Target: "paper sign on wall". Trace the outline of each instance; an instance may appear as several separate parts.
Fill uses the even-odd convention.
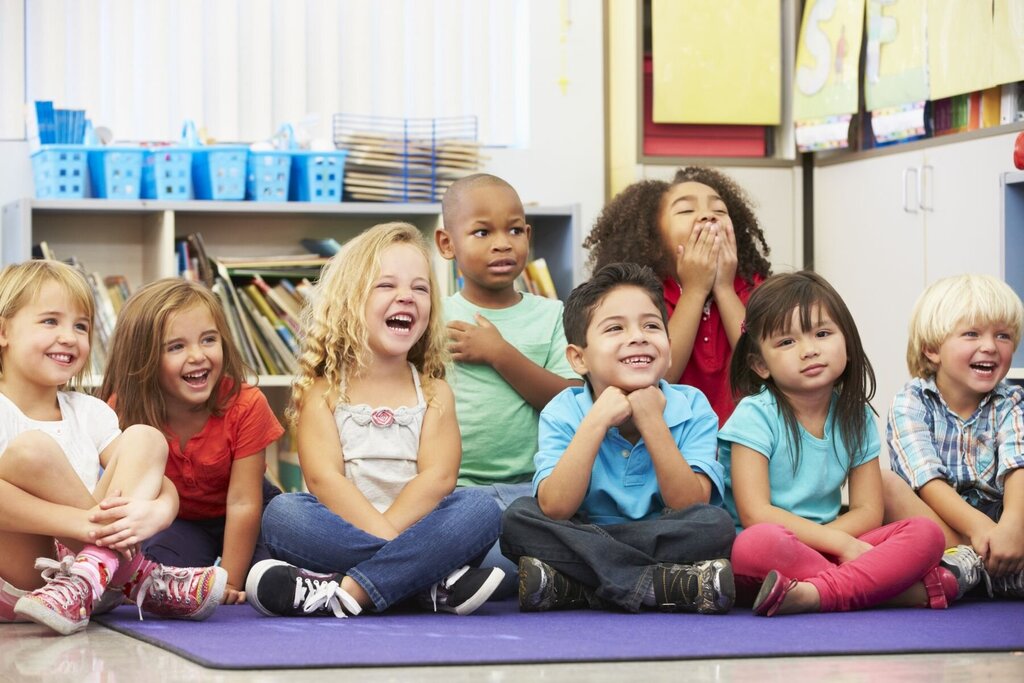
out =
[[[934,100],[985,89],[997,84],[993,77],[993,8],[991,0],[928,0],[926,9],[928,65],[930,88],[929,99]]]
[[[867,0],[866,58],[864,79],[866,108],[870,110],[886,109],[928,99],[928,84],[926,54],[925,0]]]
[[[1024,80],[1024,0],[995,0],[994,7],[993,68],[995,82],[1001,84]]]
[[[797,51],[794,85],[794,118],[798,120],[818,119],[857,112],[858,106],[858,59],[863,34],[864,0],[812,0],[806,3]]]

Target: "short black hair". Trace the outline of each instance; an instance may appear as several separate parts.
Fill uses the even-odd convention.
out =
[[[566,301],[563,314],[563,324],[567,343],[586,348],[586,334],[595,309],[611,290],[621,286],[635,286],[645,291],[659,310],[663,323],[667,326],[668,316],[661,282],[650,267],[631,263],[610,263],[600,269],[587,281],[573,289]]]
[[[480,186],[497,185],[508,189],[518,196],[518,194],[510,183],[495,175],[484,173],[476,173],[457,180],[448,187],[442,198],[442,221],[444,229],[449,230],[453,229],[456,215],[466,192],[471,189]]]

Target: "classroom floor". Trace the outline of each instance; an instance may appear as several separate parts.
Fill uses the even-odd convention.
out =
[[[414,681],[455,683],[484,680],[494,683],[520,680],[609,682],[634,681],[750,681],[760,683],[797,683],[801,681],[826,681],[840,683],[851,681],[923,681],[948,683],[982,681],[1024,681],[1024,653],[966,653],[840,657],[814,657],[606,663],[586,663],[500,666],[226,671],[204,668],[171,653],[97,625],[91,625],[83,632],[62,638],[35,624],[0,625],[0,682],[45,681],[49,683],[101,683],[195,681],[260,683],[283,680],[294,683],[348,680],[369,681]]]

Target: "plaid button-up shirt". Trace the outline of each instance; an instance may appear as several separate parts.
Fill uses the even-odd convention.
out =
[[[1003,500],[1004,479],[1010,471],[1024,466],[1024,389],[1002,382],[984,398],[969,419],[964,420],[947,406],[940,394],[933,378],[923,379],[917,378],[910,381],[895,398],[888,416],[887,434],[892,469],[900,475],[916,490],[933,479],[942,479],[958,491],[964,500],[976,508],[985,503]]]

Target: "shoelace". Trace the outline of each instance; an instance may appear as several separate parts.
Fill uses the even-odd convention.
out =
[[[162,596],[168,596],[176,602],[183,602],[188,598],[197,568],[175,568],[156,565],[138,588],[136,602],[140,621],[143,621],[142,605],[146,597],[151,594],[155,598]],[[186,588],[182,589],[183,584]]]
[[[985,572],[988,583],[989,596],[992,597],[993,593],[993,584],[1002,592],[1012,592],[1019,597],[1024,597],[1024,573],[1018,572],[1014,574],[992,579]]]
[[[966,584],[974,587],[984,579],[990,598],[992,594],[991,579],[988,575],[980,558],[971,546],[962,545],[956,547],[956,552],[949,552],[943,556],[943,564],[954,565]]]
[[[433,607],[434,612],[437,612],[437,600],[439,589],[442,588],[446,590],[451,588],[470,568],[468,565],[460,568],[451,573],[443,580],[432,585],[430,591],[430,597]]]
[[[36,569],[41,570],[41,576],[47,583],[47,590],[65,607],[71,605],[75,598],[82,595],[83,589],[83,583],[74,580],[75,576],[84,582],[84,590],[92,592],[87,571],[75,565],[75,556],[67,555],[59,561],[43,557],[37,558],[34,565]]]
[[[358,615],[362,610],[358,602],[335,581],[324,581],[300,577],[296,577],[296,586],[293,607],[297,608],[301,605],[304,612],[308,614],[325,608],[330,609],[336,618],[345,618]]]

